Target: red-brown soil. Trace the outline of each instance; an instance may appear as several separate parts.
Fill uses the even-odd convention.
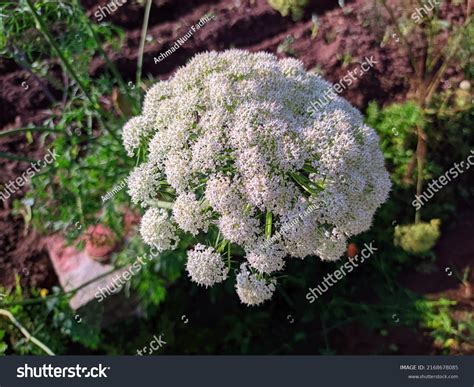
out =
[[[5,201],[0,202],[0,284],[9,288],[15,285],[15,273],[20,276],[21,284],[25,286],[43,287],[48,288],[57,283],[57,280],[48,257],[41,243],[41,238],[33,229],[25,224],[22,214],[14,215],[12,211],[14,200],[21,200],[27,190],[27,186],[23,186]],[[28,145],[25,135],[0,138],[0,152],[20,155],[39,160],[44,154],[37,140]],[[0,186],[2,190],[5,184],[21,175],[29,166],[29,162],[6,160],[0,157],[0,167],[1,171]],[[43,111],[33,109],[23,116],[17,115],[15,123],[4,128],[4,130],[16,127],[21,127],[28,122],[40,123],[40,117],[45,116]]]

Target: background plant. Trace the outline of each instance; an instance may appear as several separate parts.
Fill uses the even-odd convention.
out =
[[[305,7],[309,4],[309,0],[268,0],[268,3],[275,9],[283,16],[291,15],[294,21],[296,21],[302,18],[304,14]]]

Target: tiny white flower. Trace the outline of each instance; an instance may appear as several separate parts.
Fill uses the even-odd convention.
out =
[[[177,247],[179,240],[176,227],[171,222],[167,211],[163,209],[151,208],[146,211],[141,221],[140,233],[145,243],[156,247],[160,251],[173,250]]]
[[[198,234],[200,230],[207,232],[210,223],[211,213],[207,211],[204,203],[197,201],[194,193],[187,193],[185,194],[179,195],[173,205],[173,215],[174,219],[181,229],[192,234],[194,236]]]
[[[187,258],[186,269],[193,282],[206,287],[212,286],[216,283],[224,281],[227,277],[229,269],[225,264],[221,256],[211,247],[207,247],[201,244],[197,244],[193,250],[188,251]]]
[[[140,204],[144,207],[147,207],[149,201],[155,198],[159,185],[160,177],[161,177],[156,168],[149,164],[142,164],[134,169],[128,177],[128,192],[131,197],[133,203]]]
[[[124,125],[122,133],[122,137],[124,146],[127,152],[128,156],[133,156],[135,151],[140,145],[141,140],[147,135],[151,132],[151,123],[146,117],[142,116],[138,116],[132,118]]]
[[[262,273],[266,273],[269,274],[273,272],[278,271],[282,269],[285,263],[284,258],[286,254],[284,249],[279,242],[275,242],[266,244],[264,240],[262,243],[257,243],[256,247],[248,249],[246,256],[246,258],[250,265],[258,271]]]
[[[276,281],[272,279],[271,280],[259,279],[256,274],[252,274],[247,268],[246,264],[242,264],[240,273],[237,275],[236,290],[241,302],[249,306],[254,306],[262,303],[271,298],[276,288],[275,285]]]

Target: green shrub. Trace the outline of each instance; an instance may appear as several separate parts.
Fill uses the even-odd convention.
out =
[[[376,129],[381,139],[381,147],[387,163],[387,166],[391,173],[392,180],[398,185],[403,185],[402,182],[407,173],[407,167],[410,163],[416,148],[416,125],[425,126],[426,124],[422,110],[414,103],[410,101],[401,104],[394,104],[381,108],[375,102],[371,102],[368,107],[366,113],[366,123],[370,126]],[[412,170],[408,177],[413,179],[415,176]],[[431,171],[431,167],[429,164],[426,169]]]

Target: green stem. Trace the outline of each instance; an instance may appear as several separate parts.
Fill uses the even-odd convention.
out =
[[[88,92],[79,77],[58,46],[55,42],[41,16],[37,13],[31,0],[26,0],[27,4],[30,9],[37,24],[37,27],[44,36],[47,41],[51,46],[56,53],[70,75],[72,77],[91,104],[94,109],[98,114],[101,122],[107,132],[117,141],[121,144],[121,141],[109,127],[105,123],[103,120],[103,115],[101,111],[100,112],[100,107],[97,103]]]
[[[32,128],[19,128],[0,132],[0,137],[4,137],[17,134],[17,133],[26,132],[54,132],[63,133],[63,131],[57,129],[53,129],[45,127],[36,127]]]
[[[230,242],[226,240],[223,240],[220,245],[218,249],[217,247],[217,252],[220,253],[224,252],[226,248],[228,243]]]
[[[59,294],[54,294],[44,297],[32,298],[15,302],[4,304],[0,304],[0,307],[6,308],[11,307],[17,305],[29,305],[38,304],[46,301],[50,299],[54,299],[60,297],[66,297],[70,295],[73,295],[85,287],[117,271],[126,266],[127,265],[123,265],[115,268],[100,275],[69,291]]]
[[[139,46],[137,63],[136,82],[137,87],[140,87],[142,70],[143,62],[143,58],[146,36],[151,6],[152,0],[147,0],[144,16],[142,28],[140,42]]]
[[[267,238],[268,240],[271,236],[272,232],[272,223],[273,217],[271,212],[269,211],[266,212],[265,227],[265,235]]]
[[[97,48],[99,52],[103,58],[106,64],[109,68],[117,80],[117,81],[121,87],[122,88],[127,91],[127,94],[129,94],[129,90],[126,85],[121,75],[118,71],[114,63],[111,62],[107,54],[103,48],[99,39],[96,32],[95,32],[90,23],[86,23],[87,26],[89,31],[96,42],[97,46]]]
[[[322,329],[322,336],[323,336],[327,352],[330,349],[329,344],[327,333],[325,320],[324,320],[322,316],[320,316],[320,318]]]
[[[26,157],[20,156],[15,155],[3,152],[0,152],[0,158],[2,158],[17,161],[22,161],[32,163],[36,162],[38,160],[34,160]]]
[[[165,201],[157,200],[149,200],[148,203],[149,204],[153,206],[156,206],[160,208],[167,209],[172,209],[174,203]]]
[[[214,246],[214,248],[218,248],[216,247],[218,246],[221,233],[219,229],[218,233]]]
[[[34,18],[37,23],[37,27],[43,34],[48,43],[50,44],[72,77],[76,82],[84,94],[95,107],[95,103],[87,91],[80,79],[75,72],[72,67],[64,56],[62,52],[56,44],[40,15],[36,11],[32,3],[32,0],[26,0],[29,7],[32,12]]]

